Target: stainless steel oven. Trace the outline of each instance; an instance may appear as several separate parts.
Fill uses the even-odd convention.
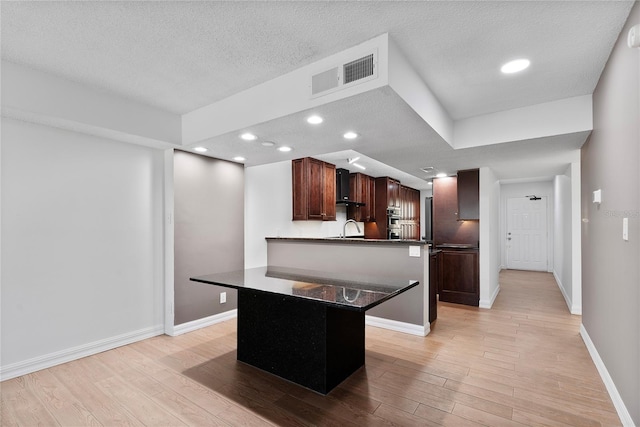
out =
[[[388,229],[387,232],[387,239],[390,240],[400,239],[401,238],[400,233],[400,229]]]
[[[387,207],[387,239],[391,240],[396,239],[401,239],[401,212],[400,208],[396,207]]]

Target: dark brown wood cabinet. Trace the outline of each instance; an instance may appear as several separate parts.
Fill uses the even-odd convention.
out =
[[[479,171],[475,170],[459,171],[457,177],[447,177],[433,180],[433,239],[437,249],[441,250],[438,255],[439,295],[440,301],[464,304],[474,306],[479,306]]]
[[[437,295],[439,291],[440,286],[439,285],[438,262],[438,252],[432,252],[429,256],[429,322],[431,323],[435,321],[437,317]]]
[[[375,178],[369,176],[367,181],[369,186],[369,212],[370,218],[369,222],[376,222],[376,195]]]
[[[293,203],[292,216],[292,220],[308,220],[308,206],[307,208],[308,192],[307,190],[308,186],[308,159],[296,159],[292,161],[292,199]]]
[[[292,220],[311,220],[336,221],[335,165],[311,158],[303,158],[292,160],[292,197],[293,201]]]
[[[394,207],[401,208],[401,192],[400,194],[401,188],[400,181],[391,178],[387,178],[388,194],[388,202],[387,207]]]
[[[433,179],[433,239],[436,246],[447,244],[465,244],[474,246],[478,246],[479,240],[479,221],[459,221],[458,214],[457,178],[455,177]]]
[[[479,261],[478,250],[474,249],[465,249],[461,250],[451,249],[442,249],[439,253],[438,257],[439,293],[439,301],[456,303],[474,306],[479,306]]]
[[[365,238],[372,239],[388,239],[387,208],[394,205],[395,189],[391,178],[387,177],[379,177],[374,179],[374,189],[373,196],[374,198],[373,213],[374,220],[365,224]]]
[[[412,188],[401,185],[399,181],[389,177],[380,177],[374,179],[370,184],[376,191],[369,190],[372,198],[371,203],[374,208],[371,212],[372,217],[369,224],[365,224],[365,237],[372,239],[389,239],[389,227],[387,213],[388,208],[396,208],[400,210],[397,232],[400,238],[410,240],[418,240],[420,237],[420,192]]]
[[[387,207],[394,207],[401,208],[401,185],[399,181],[389,177],[380,177],[375,179],[376,196],[381,208],[385,210],[385,215]]]
[[[407,240],[418,240],[420,237],[420,192],[412,188],[401,185],[400,188],[401,225],[402,232],[401,237]]]
[[[479,220],[479,169],[474,169],[472,170],[462,170],[457,172],[457,189],[458,211],[458,219],[463,220]]]
[[[368,222],[375,221],[375,179],[367,175],[360,173],[351,173],[349,177],[350,187],[350,199],[358,203],[362,203],[364,205],[349,205],[347,208],[347,218],[355,220],[359,222]]]

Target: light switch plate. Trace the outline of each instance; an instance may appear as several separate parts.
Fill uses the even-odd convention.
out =
[[[420,257],[420,253],[421,247],[419,246],[409,246],[409,256],[412,257]]]
[[[623,240],[627,241],[629,240],[628,233],[628,218],[623,218],[623,229],[622,236]]]
[[[602,198],[601,195],[601,190],[599,189],[594,191],[593,192],[593,203],[601,203]]]

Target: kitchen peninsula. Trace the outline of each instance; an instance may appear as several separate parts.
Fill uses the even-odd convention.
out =
[[[238,322],[237,359],[323,394],[327,394],[355,371],[364,365],[365,357],[365,311],[418,285],[418,281],[352,274],[274,267],[262,267],[226,273],[220,273],[191,278],[192,281],[232,288],[238,290]]]
[[[267,237],[267,267],[299,268],[345,274],[359,274],[368,276],[409,280],[416,280],[421,283],[404,293],[369,310],[365,320],[367,324],[421,336],[425,336],[430,332],[429,313],[430,298],[435,298],[435,292],[430,296],[430,246],[423,241],[409,240],[385,240],[353,238]]]

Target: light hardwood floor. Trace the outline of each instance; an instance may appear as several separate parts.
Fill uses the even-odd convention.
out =
[[[418,337],[371,327],[366,328],[366,365],[325,397],[237,362],[235,321],[229,321],[177,337],[160,336],[1,383],[2,405],[2,426],[62,425],[67,426],[94,425],[271,425],[300,426],[315,425],[358,426],[400,425],[503,426],[517,425],[548,426],[583,426],[620,425],[620,421],[602,382],[579,335],[580,317],[570,315],[551,273],[504,271],[500,275],[501,291],[491,311],[440,302],[438,319],[428,337]]]

